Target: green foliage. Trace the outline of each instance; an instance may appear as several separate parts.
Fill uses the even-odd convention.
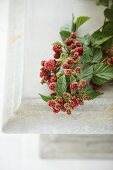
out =
[[[97,91],[93,89],[90,85],[86,85],[88,86],[84,87],[83,92],[89,96],[89,100],[91,100],[102,94],[100,91]]]
[[[80,37],[76,39],[79,41],[84,45],[88,46],[90,44],[91,40],[91,36],[88,34],[87,33],[84,37]]]
[[[59,42],[57,41],[52,44],[54,45],[58,45],[62,47],[62,44]]]
[[[73,32],[77,31],[80,26],[90,19],[90,17],[85,16],[81,16],[76,19],[76,21],[74,21],[74,17],[72,14],[72,23],[68,25],[67,24],[61,28],[60,33],[60,35],[63,41],[65,41],[68,37],[69,39],[69,37],[71,33],[72,32]]]
[[[68,58],[70,57],[65,54],[61,54],[60,59],[60,60],[62,63],[66,62],[67,58]]]
[[[82,54],[81,60],[83,64],[87,64],[87,63],[91,62],[92,58],[92,54],[93,56],[91,48],[85,45],[83,46],[84,50],[83,55]]]
[[[39,94],[44,101],[47,102],[50,100],[56,98],[53,96],[46,96],[39,93]]]
[[[97,41],[93,44],[96,48],[97,47],[101,45],[107,41],[111,38],[113,37],[111,36],[107,36],[109,37],[104,37],[101,39]]]
[[[93,78],[92,79],[95,84],[97,84],[101,85],[113,79],[113,66],[109,65],[106,63],[98,63],[100,64],[95,64],[93,67]]]
[[[75,24],[76,24],[76,32],[80,26],[84,24],[84,23],[90,19],[90,17],[85,16],[82,16],[78,17]]]
[[[96,0],[97,5],[100,5],[109,6],[109,0]]]
[[[90,80],[92,78],[93,74],[93,66],[88,67],[84,68],[84,69],[78,76],[79,80],[80,79]]]
[[[102,52],[101,48],[94,48],[93,51],[93,57],[91,61],[91,63],[97,63],[101,61],[99,60],[101,60],[103,55]]]
[[[65,91],[66,93],[67,88],[67,84],[65,75],[62,75],[58,80],[56,84],[55,93],[56,91],[57,96],[62,96]]]
[[[104,12],[105,17],[110,21],[113,22],[113,4],[109,7],[111,8],[107,8]]]

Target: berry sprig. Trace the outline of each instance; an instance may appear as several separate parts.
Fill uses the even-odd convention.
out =
[[[79,17],[74,22],[74,15],[72,18],[72,23],[68,30],[63,27],[60,32],[61,37],[63,41],[63,45],[59,42],[54,42],[52,48],[53,52],[53,56],[51,60],[45,61],[46,60],[41,61],[41,68],[40,75],[42,84],[46,83],[51,91],[51,93],[48,97],[41,94],[40,95],[44,101],[48,102],[48,104],[54,113],[59,113],[60,111],[65,112],[69,115],[71,114],[72,110],[76,109],[79,106],[83,105],[86,100],[88,101],[93,99],[102,94],[99,90],[100,90],[103,84],[113,80],[113,46],[105,50],[104,45],[110,42],[109,41],[112,37],[112,35],[108,36],[104,35],[98,38],[97,39],[98,30],[91,35],[88,34],[83,37],[79,37],[76,32],[81,25],[86,22],[90,18],[85,16]],[[102,30],[98,31],[102,34]]]

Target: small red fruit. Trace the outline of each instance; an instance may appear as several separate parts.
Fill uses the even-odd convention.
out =
[[[43,78],[46,74],[43,70],[40,72],[40,77]]]
[[[75,60],[78,59],[79,55],[78,51],[77,53],[76,51],[73,56],[74,61]]]
[[[54,45],[53,47],[53,51],[56,53],[58,53],[62,52],[61,46],[59,45]]]
[[[49,99],[48,104],[50,107],[54,107],[55,105],[55,104],[54,100],[50,100]]]
[[[81,79],[79,85],[81,85],[83,87],[87,84],[86,80]]]
[[[45,60],[42,60],[41,63],[42,66],[44,66]]]
[[[57,84],[53,82],[49,84],[49,88],[50,90],[54,90],[56,85]]]
[[[89,100],[89,98],[88,94],[83,94],[83,100]]]
[[[60,57],[60,53],[55,53],[54,56],[55,59],[59,59]]]
[[[71,44],[70,47],[71,48],[73,49],[77,47],[76,46],[75,44]]]
[[[83,52],[83,47],[77,47],[76,50],[81,56]]]
[[[76,33],[71,33],[70,36],[72,38],[76,38],[77,37]]]
[[[65,69],[69,69],[70,68],[70,64],[69,66],[68,62],[64,62],[66,63],[63,63],[62,67]]]
[[[107,58],[107,62],[108,64],[112,64],[113,66],[113,57],[112,57],[108,59]]]
[[[79,41],[75,41],[76,48],[77,47],[81,47],[82,45]]]
[[[70,90],[74,90],[78,88],[78,83],[76,82],[74,82],[70,84]]]
[[[69,75],[68,76],[72,74],[72,69],[65,69],[64,71],[65,75]]]
[[[76,67],[75,71],[78,75],[81,71],[81,68],[80,67]]]
[[[66,45],[69,46],[73,43],[73,40],[71,39],[67,39],[65,42]]]

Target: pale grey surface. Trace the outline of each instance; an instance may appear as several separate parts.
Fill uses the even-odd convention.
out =
[[[40,85],[38,73],[40,68],[39,65],[41,59],[50,57],[51,53],[51,48],[49,47],[52,41],[59,40],[58,35],[59,28],[66,23],[70,21],[71,14],[74,12],[75,16],[84,15],[88,15],[92,17],[92,20],[90,21],[82,27],[80,33],[84,34],[89,31],[91,32],[97,28],[102,24],[103,20],[103,13],[102,15],[103,8],[95,6],[95,0],[70,0],[54,1],[50,0],[46,1],[34,0],[35,1],[29,0],[15,0],[10,0],[9,15],[9,30],[8,53],[6,77],[5,99],[4,104],[3,127],[3,132],[14,133],[70,133],[85,134],[89,133],[100,134],[113,134],[113,89],[112,91],[113,85],[111,82],[108,86],[104,87],[105,94],[101,96],[93,101],[87,102],[82,108],[78,108],[70,117],[64,113],[62,113],[59,115],[54,115],[46,104],[42,102],[38,98],[38,92],[43,92],[48,93],[48,88]],[[59,13],[56,14],[55,10],[57,10],[59,5]],[[61,10],[64,8],[65,3],[65,11]],[[48,55],[44,58],[44,54]],[[91,10],[86,10],[90,7]],[[77,9],[75,11],[76,5]],[[47,30],[45,33],[45,29]]]
[[[84,159],[113,159],[113,135],[41,135],[40,140],[40,154],[41,158],[46,159],[79,159],[77,158]]]
[[[22,103],[20,109],[16,112],[15,116],[11,117],[3,129],[4,132],[21,133],[47,133],[52,134],[56,133],[61,134],[107,134],[113,134],[113,114],[112,107],[113,109],[112,99],[110,100],[109,98],[109,107],[106,103],[106,99],[99,99],[89,103],[86,103],[83,107],[76,109],[71,116],[67,115],[66,113],[54,114],[52,112],[48,106],[44,103],[40,102],[40,100],[36,99],[25,99]]]

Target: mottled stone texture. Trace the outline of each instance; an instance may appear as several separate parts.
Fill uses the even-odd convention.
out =
[[[40,154],[41,158],[46,159],[87,159],[113,159],[113,135],[41,135],[40,142]]]

